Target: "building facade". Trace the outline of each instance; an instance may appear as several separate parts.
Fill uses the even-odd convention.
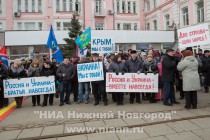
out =
[[[51,24],[55,31],[65,31],[69,27],[71,18],[75,13],[83,29],[90,27],[93,30],[129,30],[133,31],[137,30],[156,31],[175,31],[175,35],[177,29],[204,23],[208,23],[210,26],[210,0],[0,0],[0,31],[12,32],[17,31],[49,31]],[[26,45],[8,46],[5,44],[13,60],[18,55],[27,56],[30,50],[40,51],[42,54],[48,51],[45,44],[41,45],[32,45],[30,44]],[[126,51],[130,48],[138,49],[147,48],[152,45],[154,49],[163,49],[167,47],[177,45],[172,42],[134,42],[133,44],[129,43],[121,43],[117,44],[118,48]],[[205,48],[210,48],[210,45],[206,45]],[[195,46],[198,48],[204,46]]]

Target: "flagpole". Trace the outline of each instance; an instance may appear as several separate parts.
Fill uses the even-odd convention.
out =
[[[52,61],[52,49],[48,49],[50,50],[50,61]]]

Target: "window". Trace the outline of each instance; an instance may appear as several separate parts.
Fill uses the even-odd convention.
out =
[[[120,13],[120,3],[121,2],[117,1],[117,13]]]
[[[1,22],[0,23],[0,31],[3,30],[3,26]]]
[[[39,22],[38,25],[38,30],[42,30],[42,22]]]
[[[122,1],[122,12],[125,13],[126,11],[125,1]]]
[[[75,4],[75,10],[78,14],[80,11],[80,3],[77,1]]]
[[[134,23],[134,30],[137,30],[137,23]]]
[[[61,10],[66,11],[66,0],[63,0],[63,9]]]
[[[59,22],[56,23],[57,29],[57,30],[61,30],[61,23]]]
[[[153,5],[155,9],[157,6],[157,1],[155,0],[153,0]]]
[[[197,5],[197,22],[200,23],[200,22],[204,22],[204,5],[203,1],[200,1]]]
[[[182,9],[182,14],[183,26],[189,25],[189,20],[188,11],[188,7],[186,7]]]
[[[33,22],[25,22],[25,30],[35,30],[35,23]]]
[[[131,24],[129,23],[124,23],[123,26],[123,30],[131,30]]]
[[[56,11],[60,11],[60,1],[58,0],[56,0]]]
[[[121,27],[120,23],[117,23],[117,30],[120,30],[120,25]]]
[[[28,48],[28,46],[16,46],[14,47],[9,47],[10,53],[9,59],[12,60],[19,58],[25,57],[25,58],[29,57]]]
[[[146,4],[146,11],[149,12],[150,10],[150,1],[147,1]]]
[[[96,0],[96,13],[102,14],[102,1],[100,0]]]
[[[68,29],[70,26],[70,22],[64,22],[63,25],[63,30],[68,30]]]
[[[98,30],[103,30],[103,23],[95,23],[95,29]]]
[[[0,1],[0,13],[2,13],[2,4],[1,0]]]
[[[131,13],[131,3],[132,2],[128,1],[128,13]]]
[[[42,1],[40,0],[38,0],[38,12],[42,12]]]
[[[150,23],[147,23],[146,26],[146,30],[150,30]]]
[[[154,30],[157,30],[157,20],[154,20],[153,22],[154,26]]]
[[[35,12],[35,0],[32,0],[32,12]]]
[[[171,29],[169,28],[170,24],[170,17],[168,13],[166,16],[165,14],[165,29],[167,30]]]
[[[25,0],[25,12],[28,12],[28,0]]]
[[[17,30],[22,30],[22,24],[23,23],[19,22],[17,24]]]
[[[69,11],[73,11],[73,4],[72,0],[69,0]]]
[[[133,13],[136,13],[136,2],[133,2]]]
[[[17,11],[17,12],[21,12],[21,0],[18,0]]]

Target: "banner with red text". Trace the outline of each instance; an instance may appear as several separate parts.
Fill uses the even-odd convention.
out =
[[[151,73],[149,73],[146,75],[143,73],[139,74],[135,73],[125,73],[123,76],[120,72],[119,76],[114,73],[106,73],[106,92],[148,92],[157,93],[158,91],[158,74],[155,75]]]
[[[185,28],[181,29],[178,30],[179,47],[181,50],[187,47],[191,47],[194,46],[210,44],[209,32],[208,25],[209,24],[200,24],[202,25],[198,25]]]

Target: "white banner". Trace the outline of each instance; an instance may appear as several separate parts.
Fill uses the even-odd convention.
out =
[[[55,87],[55,78],[54,76],[51,76],[47,77],[38,77],[22,78],[18,80],[19,79],[11,79],[5,80],[3,81],[4,89],[4,97],[7,98],[13,97],[28,96],[34,95],[47,94],[51,94],[56,92]]]
[[[101,54],[108,53],[114,53],[115,51],[115,43],[113,38],[111,37],[93,37],[91,40],[91,51],[92,55],[94,53],[103,53]]]
[[[114,73],[106,73],[106,92],[148,92],[157,93],[158,91],[158,74],[155,75],[151,73],[149,73],[146,75],[142,73],[141,74],[133,73],[125,73],[123,76],[120,72],[119,76]]]
[[[201,45],[205,45],[210,44],[209,30],[208,25],[209,24],[200,24],[202,25],[198,25],[185,28],[181,29],[178,30],[178,32],[179,46],[181,50],[187,47],[189,47]]]
[[[77,66],[78,82],[84,82],[95,81],[99,81],[104,80],[104,77],[103,66],[102,62],[94,62],[90,63],[78,64]]]

